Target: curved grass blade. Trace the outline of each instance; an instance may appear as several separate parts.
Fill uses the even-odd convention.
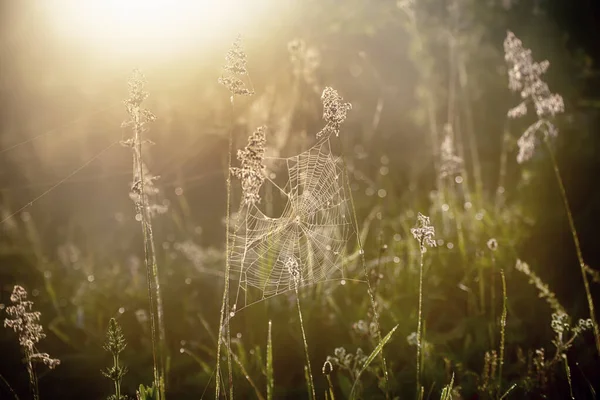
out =
[[[452,393],[454,382],[454,374],[452,374],[452,377],[450,383],[442,389],[440,400],[452,400]]]
[[[396,325],[380,342],[375,348],[372,353],[368,356],[363,365],[361,369],[357,375],[352,387],[349,398],[353,398],[354,389],[360,378],[363,372],[367,369],[370,364],[377,356],[382,350],[384,346],[391,338],[394,332],[395,332],[399,325]]]
[[[506,398],[510,393],[513,390],[517,387],[517,384],[515,383],[500,397],[500,400],[502,400]]]

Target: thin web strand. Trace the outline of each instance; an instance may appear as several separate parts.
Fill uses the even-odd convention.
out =
[[[4,218],[0,221],[0,225],[6,222],[38,201],[60,186],[93,162],[113,147],[119,143],[119,141],[116,141],[111,144],[102,150],[93,157],[77,168],[46,190],[26,204]]]

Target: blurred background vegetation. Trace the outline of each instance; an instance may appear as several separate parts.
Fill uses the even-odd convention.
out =
[[[574,319],[587,317],[587,307],[574,248],[548,156],[542,151],[527,165],[516,164],[516,140],[528,125],[506,119],[506,113],[518,100],[509,92],[502,45],[507,29],[515,32],[538,60],[549,59],[551,66],[545,77],[552,91],[564,96],[566,112],[555,121],[560,131],[555,147],[587,263],[596,270],[600,256],[595,229],[600,219],[600,190],[595,180],[600,160],[598,77],[600,6],[594,1],[526,0],[417,0],[413,21],[400,1],[284,0],[232,7],[193,38],[181,37],[171,43],[147,38],[145,47],[103,47],[64,26],[60,2],[0,1],[0,92],[0,214],[4,221],[0,227],[0,304],[6,305],[14,283],[28,288],[48,335],[39,347],[63,361],[57,370],[39,376],[42,398],[102,398],[110,394],[110,382],[99,373],[111,358],[101,349],[110,317],[118,318],[129,344],[122,356],[130,371],[123,382],[126,394],[151,381],[151,357],[141,233],[128,192],[132,181],[131,154],[118,143],[131,135],[119,126],[125,118],[126,79],[134,66],[143,69],[150,94],[145,104],[158,117],[147,136],[156,144],[148,148],[146,163],[159,180],[160,200],[170,210],[154,220],[170,353],[169,394],[174,399],[197,398],[211,384],[222,289],[227,138],[231,115],[228,92],[217,83],[225,53],[238,32],[242,33],[255,95],[237,102],[233,148],[242,148],[249,133],[262,123],[270,127],[267,144],[272,154],[290,156],[310,147],[322,124],[320,95],[325,86],[334,86],[353,107],[339,137],[345,147],[360,228],[377,295],[384,333],[399,323],[398,331],[385,350],[393,377],[392,392],[403,396],[414,392],[414,347],[405,340],[416,328],[418,246],[409,233],[419,211],[431,216],[440,246],[427,254],[425,282],[425,337],[432,347],[424,364],[424,392],[436,395],[454,372],[464,398],[473,398],[481,384],[485,352],[496,347],[502,296],[498,268],[506,271],[509,299],[505,382],[519,382],[514,397],[525,398],[526,363],[519,356],[544,346],[551,353],[550,311],[524,276],[513,269],[517,258],[525,260],[552,289]],[[264,388],[264,358],[268,320],[273,320],[276,398],[305,397],[302,344],[291,294],[252,305],[231,323],[236,353],[255,382]],[[319,368],[336,347],[371,352],[373,344],[352,326],[370,317],[365,285],[325,282],[302,292],[308,341],[319,394],[327,386]],[[576,398],[592,398],[588,382],[600,382],[593,340],[588,333],[569,352]],[[26,375],[13,332],[0,328],[0,374],[20,393],[27,393]],[[435,168],[445,124],[451,124],[465,166],[462,182],[438,179]],[[549,397],[564,398],[569,393],[563,373],[557,370]],[[363,377],[365,399],[382,396],[373,377]],[[255,394],[237,369],[236,392],[242,399]],[[341,398],[348,396],[348,380],[340,370],[332,377]],[[493,260],[485,243],[495,237],[500,247]],[[290,52],[289,42],[302,41],[302,49]],[[483,308],[480,282],[487,288]],[[10,396],[0,384],[0,399]]]

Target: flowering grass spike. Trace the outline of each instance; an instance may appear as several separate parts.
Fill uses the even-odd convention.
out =
[[[266,127],[261,126],[249,137],[247,146],[242,150],[238,150],[237,158],[241,163],[241,168],[231,167],[231,173],[242,181],[243,199],[244,204],[250,205],[255,204],[260,202],[260,196],[259,191],[265,179],[264,174],[264,161],[266,138]]]
[[[548,69],[550,64],[547,60],[537,63],[533,59],[531,50],[523,47],[521,40],[509,31],[504,42],[505,59],[508,65],[509,89],[516,92],[520,92],[522,102],[507,112],[508,117],[512,119],[518,118],[526,115],[528,111],[528,104],[533,103],[538,120],[527,129],[518,140],[519,153],[516,160],[520,163],[526,162],[533,157],[536,143],[536,133],[542,131],[545,139],[556,136],[557,131],[553,124],[547,120],[564,111],[564,102],[562,96],[552,93],[541,77]]]
[[[426,247],[436,247],[436,242],[434,238],[435,234],[435,228],[431,225],[429,217],[428,217],[418,212],[417,223],[415,227],[410,230],[413,236],[420,243],[421,252],[425,252]]]
[[[37,343],[46,336],[43,331],[43,327],[39,324],[41,313],[37,311],[32,311],[33,303],[32,301],[27,300],[27,290],[16,284],[10,297],[12,304],[5,308],[8,316],[4,321],[4,326],[13,329],[17,335],[22,350],[25,356],[24,362],[26,363],[33,398],[36,400],[39,398],[37,377],[33,363],[40,362],[53,369],[60,364],[60,360],[51,358],[48,353],[39,353],[36,347]]]
[[[329,136],[333,133],[337,136],[339,136],[340,128],[341,124],[346,120],[347,112],[352,109],[351,103],[344,103],[342,98],[336,90],[330,87],[326,87],[322,93],[321,99],[323,103],[323,118],[326,122],[326,126],[321,131],[317,133],[317,138],[324,136]]]
[[[227,88],[231,92],[232,96],[239,95],[250,95],[254,94],[254,90],[247,87],[246,83],[239,77],[248,75],[247,66],[247,56],[243,48],[242,43],[241,35],[238,35],[232,46],[227,53],[225,57],[226,61],[223,67],[223,74],[218,80],[218,82]]]
[[[113,358],[113,366],[102,371],[103,375],[113,381],[115,390],[115,394],[108,397],[108,400],[126,400],[127,397],[121,395],[121,381],[123,377],[127,372],[127,368],[120,365],[119,361],[120,353],[126,348],[126,341],[121,328],[115,319],[111,317],[107,333],[106,342],[104,346],[104,349],[112,354]]]

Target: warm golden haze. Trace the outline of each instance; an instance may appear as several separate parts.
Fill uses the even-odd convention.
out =
[[[184,0],[58,0],[58,1],[39,2],[54,28],[69,41],[73,41],[104,53],[114,55],[139,55],[161,57],[193,51],[199,51],[217,38],[233,34],[244,27],[252,19],[257,18],[267,1],[263,0],[256,1],[224,0],[215,1],[203,0],[192,1]]]

